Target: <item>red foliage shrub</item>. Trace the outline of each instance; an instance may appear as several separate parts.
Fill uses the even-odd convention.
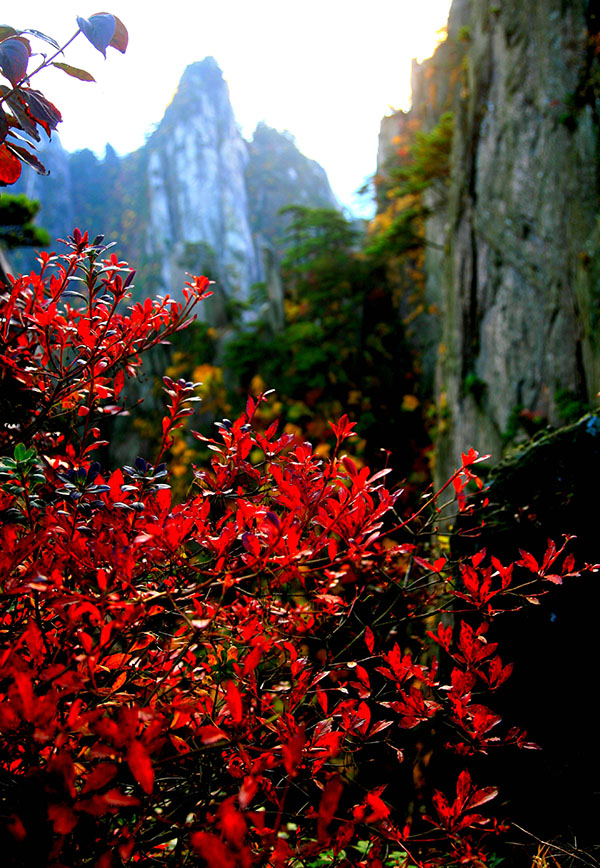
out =
[[[485,703],[512,673],[493,638],[494,618],[575,572],[571,558],[551,543],[541,564],[525,551],[517,563],[505,565],[481,552],[456,568],[397,535],[415,532],[425,511],[401,520],[393,509],[399,494],[384,487],[385,470],[373,475],[340,452],[354,425],[345,417],[332,427],[337,445],[327,461],[289,435],[253,429],[253,417],[264,395],[249,399],[239,419],[218,423],[218,437],[202,438],[214,455],[209,467],[195,469],[195,482],[183,503],[173,503],[164,459],[173,431],[192,410],[194,383],[165,379],[168,406],[159,455],[110,472],[95,461],[102,417],[116,412],[125,377],[136,375],[142,353],[188,323],[193,306],[210,292],[205,277],[189,280],[182,305],[168,298],[121,308],[134,274],[101,244],[75,230],[66,254],[41,258],[41,271],[12,280],[1,296],[0,369],[4,410],[0,431],[0,785],[3,864],[17,866],[206,865],[210,868],[334,864],[381,866],[392,852],[398,865],[484,865],[485,843],[506,828],[488,811],[497,789],[472,777],[474,758],[500,746],[536,747]],[[422,750],[432,733],[451,758],[439,780],[428,780]],[[462,509],[478,456],[472,449],[445,488],[456,491]]]

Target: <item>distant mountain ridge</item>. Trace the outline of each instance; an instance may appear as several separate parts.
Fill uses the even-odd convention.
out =
[[[251,284],[265,279],[264,248],[276,245],[283,235],[286,220],[277,214],[281,207],[293,203],[316,207],[339,207],[322,166],[300,154],[291,135],[259,124],[251,142],[246,142],[239,131],[230,101],[228,88],[215,58],[210,57],[188,66],[160,124],[139,150],[120,158],[109,144],[101,161],[89,150],[67,153],[57,140],[45,147],[44,160],[51,173],[47,179],[25,171],[14,192],[23,192],[43,203],[38,222],[48,229],[52,238],[66,237],[76,227],[118,242],[118,253],[138,269],[136,284],[143,295],[166,291],[177,298],[188,272],[206,274],[217,282],[217,303],[212,305],[211,318],[222,319],[229,298],[247,301]],[[22,253],[15,260],[16,267],[28,267],[26,254]]]

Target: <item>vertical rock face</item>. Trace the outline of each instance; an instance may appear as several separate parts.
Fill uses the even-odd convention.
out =
[[[450,15],[448,43],[460,41],[465,49],[459,77],[448,99],[455,116],[450,181],[446,199],[426,223],[426,236],[441,253],[426,254],[426,276],[441,300],[436,397],[441,417],[437,446],[439,474],[445,475],[465,448],[470,445],[499,457],[507,431],[520,411],[553,424],[561,423],[561,400],[592,401],[600,387],[599,351],[597,329],[600,296],[599,94],[598,27],[593,4],[580,0],[534,0],[530,3],[507,0],[496,4],[482,0],[455,2]],[[414,112],[421,117],[432,111],[428,91],[432,81],[447,89],[453,70],[435,68],[436,57],[414,70]]]
[[[184,272],[195,267],[194,254],[206,255],[207,245],[215,252],[217,271],[215,276],[227,292],[247,301],[249,286],[260,278],[260,271],[250,227],[245,178],[245,170],[248,159],[247,146],[238,130],[229,99],[228,89],[214,58],[208,58],[187,68],[181,80],[178,90],[161,123],[146,145],[148,205],[148,223],[145,240],[146,253],[160,258],[164,284],[170,287],[183,282]]]
[[[600,203],[598,180],[598,121],[594,99],[570,116],[568,107],[591,76],[590,38],[585,3],[539,0],[531,4],[506,1],[498,12],[489,3],[473,3],[468,15],[467,88],[456,107],[456,125],[449,204],[448,251],[445,274],[444,346],[439,369],[439,399],[447,402],[451,421],[439,449],[452,464],[460,448],[471,444],[498,455],[511,418],[520,408],[558,425],[561,421],[558,409],[561,394],[568,393],[582,400],[592,399],[599,387],[592,323],[584,307],[597,287],[583,286],[578,272],[595,235]]]

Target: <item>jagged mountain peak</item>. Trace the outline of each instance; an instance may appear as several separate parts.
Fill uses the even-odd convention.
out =
[[[260,123],[250,144],[243,139],[231,105],[228,86],[215,57],[208,57],[187,67],[161,122],[142,148],[120,158],[109,145],[103,160],[86,151],[69,154],[58,147],[49,149],[47,163],[53,174],[49,180],[24,173],[20,188],[43,203],[39,221],[54,238],[67,236],[75,225],[93,235],[101,233],[119,242],[119,253],[138,267],[137,287],[142,295],[165,291],[177,298],[189,272],[207,274],[218,283],[215,297],[222,302],[211,305],[218,320],[227,308],[226,298],[248,299],[251,284],[264,279],[263,244],[276,244],[281,237],[282,219],[278,212],[283,205],[298,203],[318,207],[338,207],[323,169],[300,153],[290,133],[280,133]],[[29,268],[23,258],[18,267]]]
[[[228,85],[218,64],[214,57],[210,56],[185,68],[176,91],[156,131],[151,138],[169,130],[173,124],[188,120],[199,115],[203,117],[209,112],[214,113],[223,121],[235,122],[233,110],[230,102]]]
[[[180,87],[189,83],[203,83],[208,86],[220,84],[224,80],[222,71],[216,59],[212,56],[207,56],[203,60],[194,62],[186,67],[180,81]]]

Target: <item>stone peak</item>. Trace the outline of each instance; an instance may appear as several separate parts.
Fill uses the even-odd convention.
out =
[[[185,84],[202,84],[204,87],[213,85],[220,85],[224,82],[222,71],[214,57],[208,56],[202,60],[192,63],[186,67],[180,81],[180,87]]]

